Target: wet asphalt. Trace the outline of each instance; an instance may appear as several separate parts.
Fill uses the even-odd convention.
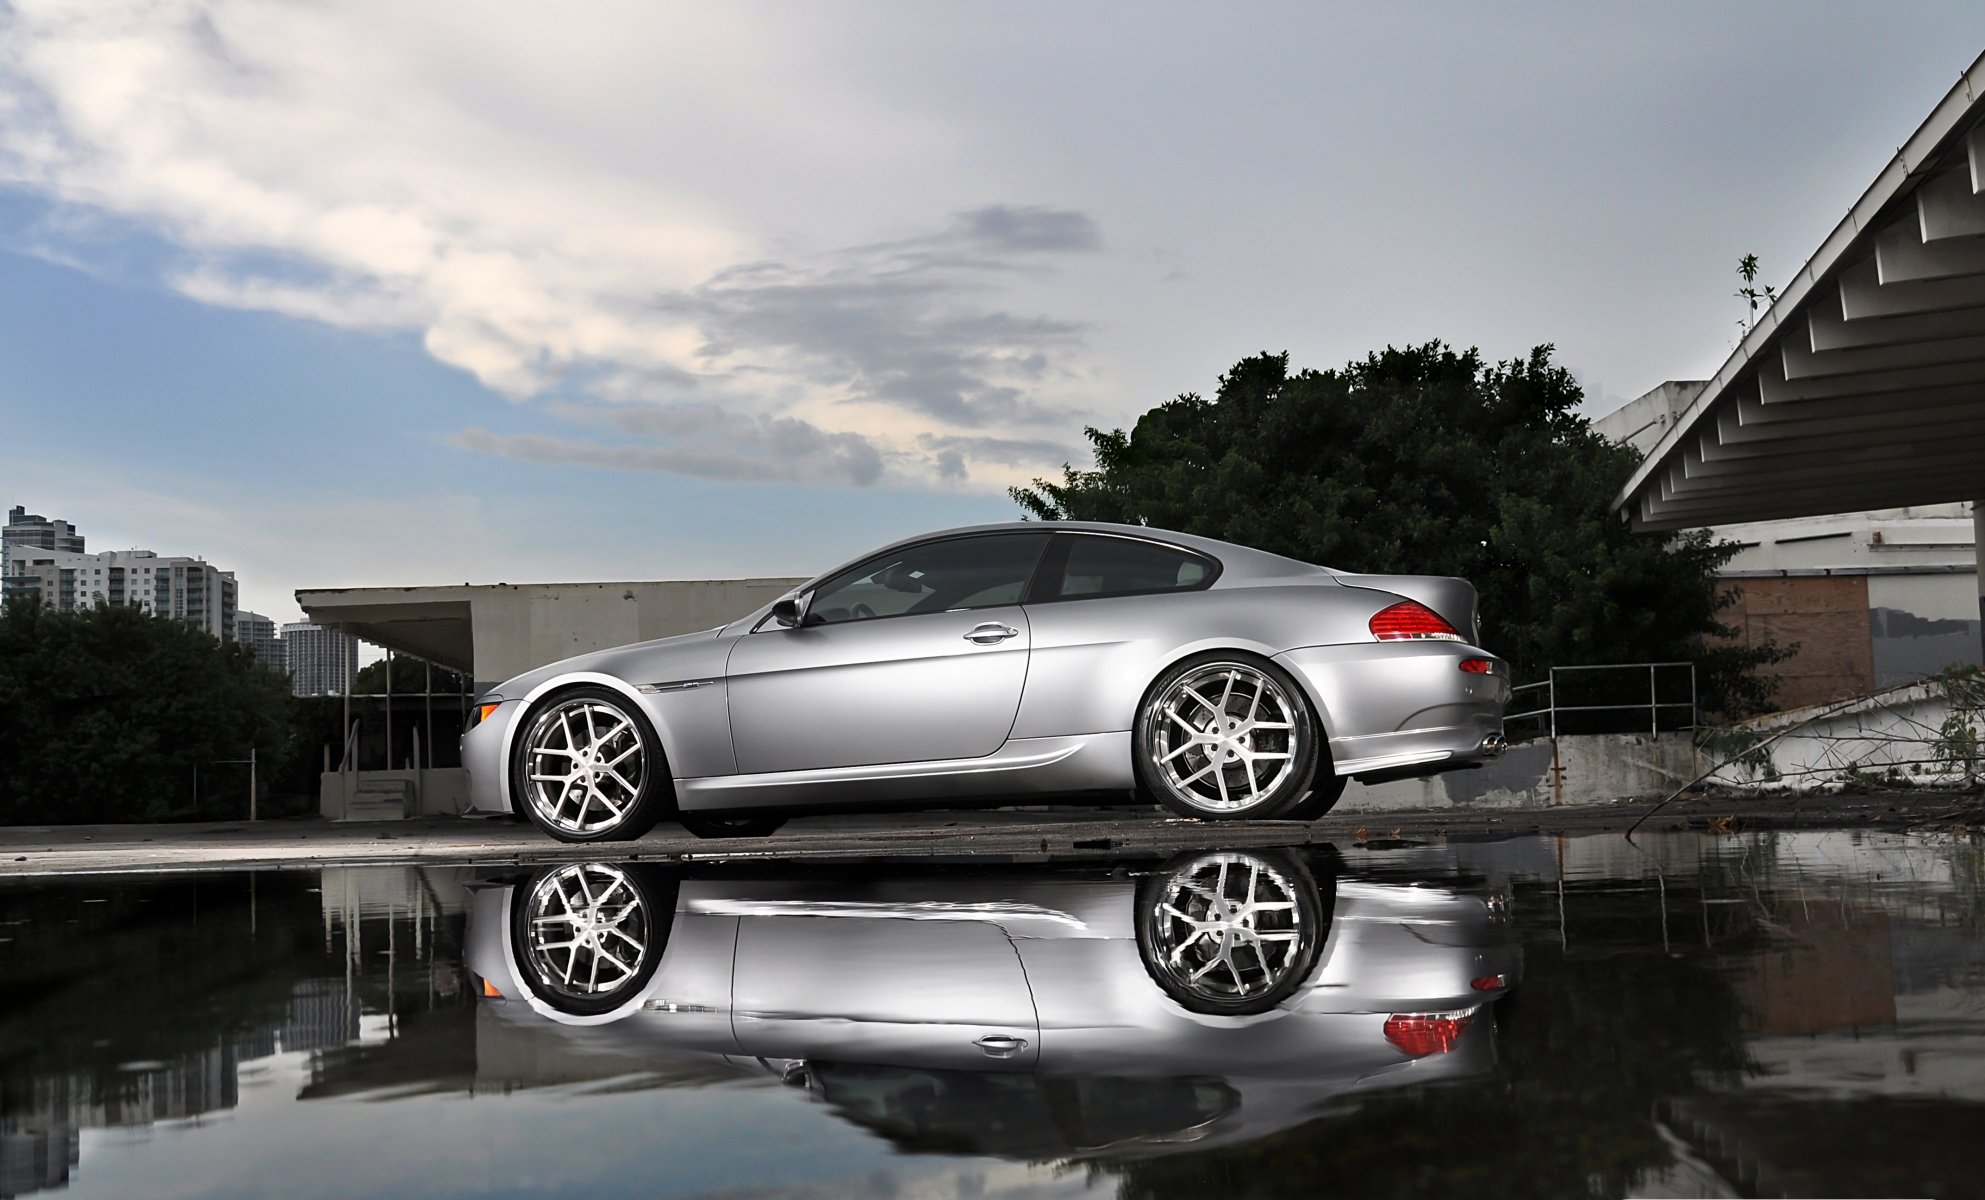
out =
[[[1985,794],[1937,791],[1785,796],[1700,795],[1661,804],[1644,801],[1576,803],[1544,808],[1470,808],[1334,814],[1315,822],[1203,822],[1184,820],[1153,809],[1050,808],[904,812],[795,818],[769,838],[701,840],[666,822],[641,839],[598,846],[557,844],[532,827],[499,818],[444,816],[390,822],[340,823],[316,819],[162,825],[20,826],[0,829],[0,877],[172,870],[253,869],[396,863],[548,863],[595,858],[605,849],[622,860],[803,859],[996,856],[1009,859],[1084,853],[1333,843],[1377,849],[1533,835],[1692,830],[1725,834],[1764,829],[1876,828],[1962,831],[1985,825]]]

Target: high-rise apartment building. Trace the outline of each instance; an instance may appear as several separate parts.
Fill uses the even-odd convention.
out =
[[[7,522],[0,536],[8,546],[16,545],[33,546],[44,549],[82,553],[85,547],[85,538],[68,522],[27,513],[24,506],[16,505],[9,512]]]
[[[273,620],[263,615],[238,609],[235,620],[235,640],[250,648],[262,664],[277,670],[287,670],[280,640]]]
[[[4,528],[0,528],[0,607],[10,601],[18,589],[13,582],[15,551],[40,550],[78,554],[85,550],[85,538],[68,522],[28,513],[24,506],[15,505],[10,511]]]
[[[234,575],[195,558],[161,556],[149,550],[110,551],[95,554],[10,544],[7,550],[6,593],[10,600],[35,594],[46,605],[66,612],[102,604],[135,607],[151,614],[184,620],[225,641],[236,637],[237,584]]]
[[[341,632],[306,622],[284,624],[280,633],[285,663],[291,676],[293,695],[303,696],[343,694],[357,675],[357,641]]]

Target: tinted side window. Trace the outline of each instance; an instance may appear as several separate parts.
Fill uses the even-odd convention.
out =
[[[1211,581],[1216,566],[1204,557],[1168,546],[1123,538],[1088,535],[1068,535],[1063,566],[1053,580],[1047,580],[1035,599],[1072,599],[1195,589]]]
[[[808,625],[952,610],[992,607],[1017,603],[1051,537],[1046,532],[973,536],[922,544],[869,560],[829,580],[818,587],[805,619]]]

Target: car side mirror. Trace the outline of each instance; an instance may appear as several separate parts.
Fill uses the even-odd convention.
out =
[[[782,598],[775,602],[770,613],[772,620],[780,626],[790,628],[798,627],[803,621],[806,606],[805,601],[810,598],[801,594]]]

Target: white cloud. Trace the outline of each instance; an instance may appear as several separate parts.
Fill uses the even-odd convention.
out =
[[[1081,327],[1070,320],[1005,311],[1006,286],[1102,244],[1094,222],[1080,212],[992,203],[923,216],[924,231],[873,244],[867,227],[837,231],[854,249],[797,251],[748,228],[769,158],[785,179],[911,155],[944,162],[960,150],[943,124],[876,101],[780,19],[729,6],[607,5],[580,21],[556,6],[491,3],[240,4],[219,0],[16,0],[0,10],[0,178],[70,208],[138,222],[184,252],[166,282],[205,303],[268,310],[354,329],[418,330],[429,353],[515,400],[590,382],[601,396],[661,405],[721,405],[762,433],[789,419],[828,438],[871,440],[905,478],[958,477],[915,449],[917,434],[977,434],[1061,413],[1080,371]],[[817,447],[772,437],[743,455],[798,453],[800,473],[865,485],[879,476],[860,467],[815,470]],[[666,440],[641,449],[655,469],[676,470],[699,450]]]

